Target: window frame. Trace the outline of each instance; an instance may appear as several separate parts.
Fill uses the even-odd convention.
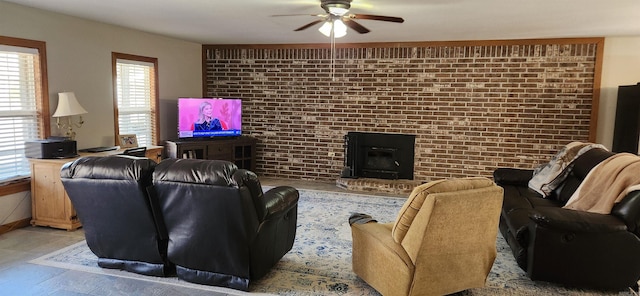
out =
[[[118,103],[117,78],[117,60],[128,60],[134,62],[143,62],[153,64],[153,85],[151,88],[152,92],[152,96],[150,104],[153,121],[151,125],[152,127],[152,134],[151,145],[158,145],[160,136],[159,131],[159,94],[158,71],[158,59],[156,58],[122,53],[112,52],[112,75],[113,93],[114,115],[114,129],[115,135],[113,144],[118,145],[118,140],[120,135],[119,128],[119,108]]]
[[[35,49],[38,51],[38,63],[39,77],[36,77],[36,109],[38,116],[38,134],[40,138],[47,138],[51,135],[49,99],[48,78],[47,65],[46,42],[5,36],[0,36],[0,44],[3,45]],[[22,181],[14,181],[4,182],[0,187],[0,196],[12,194],[25,191],[30,181],[30,177]]]

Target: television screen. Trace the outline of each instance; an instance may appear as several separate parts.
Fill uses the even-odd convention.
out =
[[[240,99],[214,98],[178,98],[178,134],[179,138],[200,138],[226,136],[241,136],[241,111],[242,107]]]

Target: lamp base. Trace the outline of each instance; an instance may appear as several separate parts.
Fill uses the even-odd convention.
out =
[[[79,128],[83,125],[84,122],[81,115],[79,117],[79,122],[76,124],[72,123],[72,121],[71,116],[66,116],[68,122],[66,123],[61,122],[59,117],[56,118],[56,123],[58,128],[61,129],[67,129],[66,133],[65,131],[65,136],[71,140],[74,140],[75,138],[76,133],[73,129],[74,125]]]

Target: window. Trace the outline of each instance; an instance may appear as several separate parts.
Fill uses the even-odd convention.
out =
[[[116,127],[116,140],[122,134],[134,134],[137,136],[138,146],[144,146],[157,145],[158,127],[157,108],[158,104],[157,85],[157,59],[118,53],[112,53],[112,59],[114,78],[114,92]]]
[[[25,141],[49,137],[49,119],[48,92],[46,80],[46,54],[44,42],[7,37],[0,36],[0,181],[6,181],[25,177],[30,175],[29,163],[25,156]]]

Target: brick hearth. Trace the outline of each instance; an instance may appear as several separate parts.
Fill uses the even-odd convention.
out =
[[[337,186],[348,190],[366,192],[378,192],[390,193],[401,196],[408,196],[415,187],[423,183],[424,182],[413,180],[388,180],[384,179],[362,178],[352,179],[354,178],[339,178],[335,181]]]

